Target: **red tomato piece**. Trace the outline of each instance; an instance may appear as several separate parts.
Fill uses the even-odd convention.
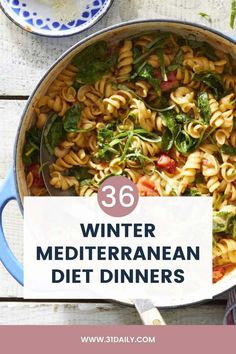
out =
[[[40,172],[40,165],[38,164],[31,164],[29,168],[29,172],[31,172],[33,176],[33,186],[38,187],[44,187],[44,182],[42,176]]]
[[[222,266],[215,266],[213,269],[213,283],[214,283],[218,282],[221,278],[222,279],[225,274],[225,268]]]
[[[153,182],[151,181],[149,176],[143,176],[138,180],[137,187],[138,191],[141,196],[158,196],[158,194],[156,190],[155,191],[155,186]]]
[[[156,162],[157,168],[158,166],[161,170],[162,169],[171,174],[174,174],[176,171],[176,164],[175,160],[171,158],[168,154],[164,153],[161,153],[158,157],[157,161]]]
[[[154,76],[160,80],[160,90],[164,92],[169,91],[178,85],[178,81],[176,78],[176,71],[174,71],[167,73],[167,81],[163,81],[162,75],[160,71],[158,70],[157,69],[154,73]]]

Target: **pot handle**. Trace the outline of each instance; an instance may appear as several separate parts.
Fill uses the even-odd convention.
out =
[[[12,167],[7,178],[1,186],[0,189],[0,260],[11,275],[23,286],[23,268],[12,252],[10,248],[4,235],[3,227],[2,222],[2,215],[4,208],[10,200],[17,200],[17,194],[15,184],[14,175],[14,171]]]

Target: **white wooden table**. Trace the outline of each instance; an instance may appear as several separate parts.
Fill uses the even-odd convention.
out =
[[[230,6],[231,0],[122,0],[114,0],[114,4],[107,15],[91,29],[79,35],[64,39],[52,39],[41,37],[37,37],[18,28],[0,12],[0,149],[0,183],[3,181],[11,164],[14,139],[21,113],[28,97],[43,74],[60,54],[80,39],[93,32],[116,23],[139,18],[172,18],[190,21],[207,25],[230,34],[235,32],[229,28]],[[133,308],[117,304],[105,302],[75,302],[57,303],[27,302],[22,299],[22,289],[0,264],[0,324],[140,324],[141,322],[136,312]],[[221,324],[226,303],[226,299],[222,298],[204,304],[191,307],[162,311],[168,324]],[[4,211],[4,225],[9,243],[19,260],[23,259],[23,227],[22,218],[16,204],[12,201]],[[199,16],[199,12],[204,12],[212,16],[212,23]]]

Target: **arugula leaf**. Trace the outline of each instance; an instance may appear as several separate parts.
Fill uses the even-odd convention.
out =
[[[180,130],[177,134],[177,135],[174,142],[176,149],[181,153],[185,155],[186,154],[192,151],[196,146],[198,142],[198,139],[194,139],[183,130]]]
[[[90,179],[94,176],[91,173],[90,175],[88,168],[85,167],[75,166],[74,167],[70,169],[70,175],[75,177],[79,182]]]
[[[200,109],[201,117],[202,117],[204,122],[207,123],[209,123],[211,116],[211,111],[208,98],[208,94],[205,92],[200,92],[198,96],[198,108]]]
[[[100,41],[86,48],[81,52],[76,55],[73,60],[72,63],[79,68],[79,72],[76,76],[76,82],[84,84],[93,84],[97,81],[109,70],[113,68],[116,62],[117,58],[117,54],[110,54],[107,43],[104,41]]]
[[[141,70],[138,75],[138,76],[147,80],[153,87],[158,94],[160,93],[160,83],[159,79],[155,78],[153,74],[153,67],[149,64],[145,64],[145,65]]]
[[[233,30],[234,26],[236,15],[236,0],[231,0],[231,12],[230,21],[230,25]]]
[[[41,140],[42,130],[41,130],[34,126],[35,127],[31,127],[27,132],[26,130],[25,141],[25,145],[24,143],[22,158],[25,165],[28,166],[34,163],[40,162],[39,161],[39,153]]]
[[[162,137],[161,144],[161,150],[166,151],[170,150],[173,145],[174,140],[173,135],[169,129],[167,127],[164,132]]]
[[[221,98],[223,96],[224,92],[224,88],[222,80],[220,76],[211,72],[206,72],[208,73],[195,73],[193,76],[193,81],[201,81],[207,86],[212,89],[217,99]]]
[[[63,122],[61,118],[55,114],[50,118],[50,122],[47,126],[44,131],[44,137],[45,145],[49,153],[52,155],[54,152],[55,147],[57,146],[59,142],[65,135],[66,134],[63,126]]]
[[[66,113],[63,122],[64,130],[67,132],[77,132],[79,131],[78,126],[79,120],[80,122],[81,112],[81,108],[79,104],[76,104],[66,111]]]
[[[226,144],[224,144],[221,148],[221,152],[227,155],[235,156],[236,154],[236,148]]]
[[[182,65],[183,61],[183,54],[181,50],[179,50],[175,56],[173,60],[169,66],[168,69],[170,71],[174,71],[180,67]]]

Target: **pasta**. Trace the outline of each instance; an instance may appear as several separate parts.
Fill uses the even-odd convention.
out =
[[[69,190],[80,196],[95,196],[102,182],[109,176],[120,175],[126,176],[136,184],[141,196],[213,196],[213,280],[218,281],[226,272],[226,268],[236,264],[236,87],[235,64],[228,54],[213,48],[208,43],[202,43],[170,33],[152,32],[131,37],[115,43],[98,42],[78,53],[49,86],[46,93],[39,98],[35,105],[35,120],[31,128],[27,131],[22,155],[25,168],[27,186],[31,195],[47,195],[47,190],[42,179],[39,155],[41,140],[54,160],[48,166],[51,188],[64,191]]]

